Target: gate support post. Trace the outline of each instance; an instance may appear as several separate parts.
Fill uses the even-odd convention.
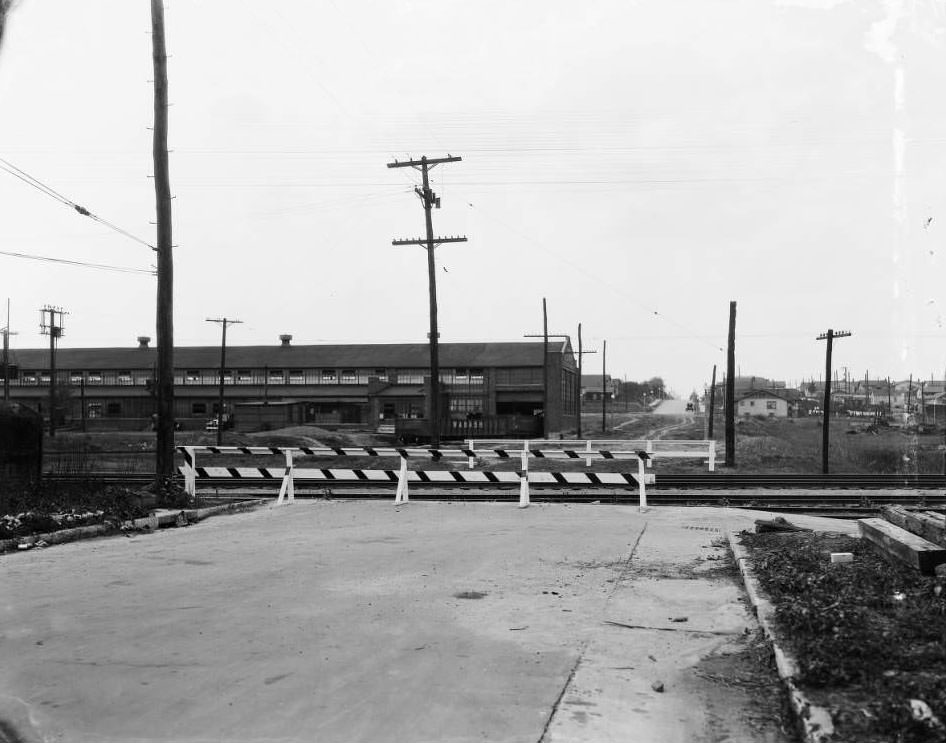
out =
[[[409,503],[409,498],[407,466],[408,461],[406,456],[402,455],[400,459],[400,466],[398,483],[394,503],[398,505]]]
[[[185,492],[189,498],[196,498],[196,453],[194,447],[184,447],[184,476]]]
[[[528,475],[528,463],[529,459],[528,444],[528,440],[524,444],[524,448],[521,455],[520,490],[519,508],[527,508],[530,504],[530,499]]]
[[[715,440],[709,440],[709,458],[708,463],[710,472],[715,472],[716,448],[716,444]]]
[[[284,475],[277,500],[275,505],[281,505],[285,499],[289,503],[294,502],[294,491],[293,470],[294,466],[293,459],[294,453],[292,449],[288,449],[284,451],[286,458],[286,462]]]

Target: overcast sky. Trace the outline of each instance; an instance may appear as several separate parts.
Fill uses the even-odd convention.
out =
[[[586,348],[607,347],[607,372],[634,380],[661,375],[682,395],[707,383],[714,363],[724,370],[729,301],[738,301],[737,362],[741,372],[792,381],[824,374],[824,344],[814,338],[829,327],[855,333],[835,344],[835,366],[853,375],[942,377],[946,370],[946,6],[945,0],[612,0],[278,0],[175,0],[167,5],[175,265],[175,338],[178,345],[218,344],[220,328],[204,318],[226,316],[244,321],[227,335],[232,344],[277,344],[279,333],[292,333],[296,343],[423,342],[428,329],[426,260],[421,247],[392,247],[391,239],[423,235],[423,210],[412,190],[418,173],[384,167],[395,158],[458,155],[464,160],[431,171],[443,208],[433,212],[435,233],[470,238],[437,249],[441,341],[515,340],[541,330],[542,297],[548,300],[550,332],[575,335],[580,321]],[[148,0],[21,0],[13,11],[0,61],[0,156],[115,225],[154,243],[150,6]],[[69,311],[62,347],[129,345],[154,331],[155,281],[151,275],[98,270],[0,255],[0,299],[11,298],[13,348],[42,347],[38,308],[49,302]],[[139,269],[154,265],[153,253],[0,171],[0,251]],[[586,357],[587,371],[600,371],[601,354]]]

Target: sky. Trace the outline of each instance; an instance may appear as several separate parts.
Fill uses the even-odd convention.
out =
[[[737,302],[736,372],[795,382],[824,375],[825,342],[815,339],[829,328],[853,332],[834,343],[834,368],[853,377],[944,378],[946,364],[946,0],[476,0],[170,0],[167,4],[176,345],[217,345],[221,328],[206,318],[240,319],[228,332],[228,344],[277,344],[279,333],[292,333],[295,343],[425,342],[429,328],[426,258],[422,246],[392,247],[391,240],[424,235],[424,212],[414,191],[419,172],[385,167],[396,159],[460,156],[430,173],[442,206],[433,212],[435,235],[469,237],[436,249],[441,342],[513,340],[542,332],[542,299],[547,299],[550,334],[583,335],[586,371],[600,373],[605,342],[607,373],[636,381],[659,375],[681,396],[705,387],[715,364],[723,375],[730,301]],[[10,299],[13,349],[42,347],[39,307],[56,304],[68,312],[61,347],[133,346],[138,335],[155,336],[155,326],[154,221],[150,5],[146,0],[18,0],[11,14],[0,54],[0,158],[144,243],[80,214],[3,169],[0,173],[0,300]],[[125,272],[19,257],[26,255],[133,269]]]

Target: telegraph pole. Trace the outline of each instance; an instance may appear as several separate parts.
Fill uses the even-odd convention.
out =
[[[714,423],[715,401],[715,397],[716,375],[717,367],[714,363],[712,374],[712,378],[710,390],[710,395],[708,417],[708,422],[707,439],[714,439]]]
[[[58,339],[63,335],[63,318],[64,312],[62,308],[46,305],[40,310],[41,316],[41,334],[50,336],[50,370],[49,415],[49,437],[55,437],[56,391],[56,347]],[[49,318],[47,323],[47,313]]]
[[[396,161],[387,164],[388,168],[412,167],[422,173],[422,188],[415,187],[415,192],[421,200],[425,215],[426,238],[394,240],[392,245],[420,245],[426,248],[428,269],[430,330],[429,335],[431,394],[431,403],[428,415],[430,422],[431,443],[434,448],[440,448],[440,409],[439,336],[437,318],[437,306],[435,261],[434,252],[436,247],[444,243],[467,242],[467,237],[433,237],[431,208],[440,208],[440,199],[429,187],[429,170],[439,164],[462,161],[460,157],[449,156],[442,158],[428,158],[424,155],[420,160]]]
[[[18,334],[10,330],[10,301],[8,298],[7,305],[7,322],[5,327],[0,330],[3,334],[3,354],[2,358],[3,370],[3,399],[5,402],[10,400],[9,379],[9,336]]]
[[[228,324],[238,324],[243,322],[240,320],[225,318],[207,318],[206,321],[221,324],[222,328],[222,334],[219,377],[219,387],[216,440],[217,445],[220,446],[222,442],[224,399],[224,374],[226,366],[226,332]]]
[[[582,427],[581,416],[582,412],[581,399],[582,359],[583,355],[597,353],[593,350],[583,350],[582,343],[582,326],[579,322],[578,329],[578,371],[579,383],[577,413],[577,439],[581,441],[582,435]]]
[[[727,363],[726,396],[725,405],[725,467],[735,467],[735,403],[734,399],[735,389],[735,336],[736,314],[736,302],[731,300],[730,305]]]
[[[168,93],[167,60],[164,21],[164,0],[151,0],[152,36],[152,49],[154,76],[154,111],[153,152],[157,231],[157,297],[156,320],[157,359],[156,372],[157,413],[156,432],[156,478],[158,482],[171,477],[174,471],[174,432],[175,424],[173,364],[173,271],[171,203],[167,142],[168,128]]]
[[[823,415],[822,474],[829,474],[829,462],[828,458],[829,446],[829,433],[831,410],[831,385],[833,340],[837,338],[848,337],[852,334],[848,331],[835,331],[829,328],[828,331],[818,336],[816,340],[826,340],[826,364]]]
[[[607,426],[607,394],[606,371],[606,340],[602,340],[602,345],[602,426],[602,433],[605,433]]]

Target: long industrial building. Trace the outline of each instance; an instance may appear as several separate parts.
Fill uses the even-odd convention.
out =
[[[429,352],[427,344],[293,345],[291,336],[284,335],[273,346],[235,346],[226,348],[226,367],[223,371],[224,409],[238,430],[274,429],[299,424],[377,428],[393,431],[394,426],[425,419],[430,399]],[[510,435],[541,436],[545,422],[551,434],[574,428],[579,384],[575,359],[569,340],[554,339],[547,347],[541,342],[440,343],[442,434],[463,437]],[[157,353],[145,336],[127,348],[59,348],[56,352],[56,424],[102,429],[142,430],[154,424],[154,377]],[[175,348],[175,417],[183,429],[202,428],[218,411],[221,348],[213,346]],[[28,404],[48,418],[50,406],[50,349],[10,349],[7,385],[11,401]]]

